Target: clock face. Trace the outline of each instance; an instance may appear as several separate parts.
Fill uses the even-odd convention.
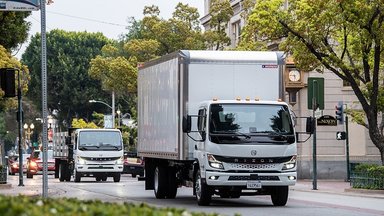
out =
[[[300,80],[300,72],[297,70],[291,70],[289,73],[289,80],[293,82],[296,82]]]

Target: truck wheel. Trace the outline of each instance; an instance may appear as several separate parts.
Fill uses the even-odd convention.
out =
[[[76,169],[74,169],[74,181],[76,182],[80,182],[81,180],[81,174],[79,172],[78,173]]]
[[[106,181],[108,177],[105,175],[104,174],[101,178],[102,181]]]
[[[60,163],[58,167],[59,167],[58,174],[59,172],[59,181],[61,182],[65,181],[65,175],[63,171],[63,167],[64,165]]]
[[[154,189],[155,197],[158,199],[163,199],[166,197],[167,185],[167,178],[168,178],[165,166],[159,165],[157,165],[155,169],[154,176]]]
[[[195,191],[195,194],[198,205],[203,206],[207,206],[210,204],[212,196],[212,193],[210,188],[206,183],[202,181],[201,177],[200,170],[198,170],[195,177],[194,187]]]
[[[176,196],[178,187],[176,179],[176,173],[174,168],[170,167],[169,166],[168,173],[168,188],[166,197],[169,199],[174,199]]]
[[[54,174],[55,172],[54,176],[55,178],[59,178],[59,163],[56,159],[55,162],[55,170]]]
[[[97,179],[95,180],[99,182],[100,180],[101,182],[101,177],[99,176],[94,177]]]
[[[33,175],[28,172],[27,173],[27,178],[33,178]]]
[[[288,186],[277,186],[271,189],[271,196],[272,202],[274,206],[285,206],[287,202],[288,198],[288,193],[289,189]]]
[[[120,182],[121,174],[120,173],[116,173],[113,177],[114,182]]]
[[[71,174],[69,169],[68,171],[68,164],[66,167],[67,169],[63,171],[65,172],[65,180],[69,182],[70,182],[71,178]]]

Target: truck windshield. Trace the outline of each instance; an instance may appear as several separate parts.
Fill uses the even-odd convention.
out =
[[[122,150],[122,142],[121,137],[119,132],[115,131],[81,131],[78,136],[79,142],[79,150],[89,150],[93,151],[98,150],[118,150],[118,151]]]
[[[225,144],[230,143],[288,143],[293,143],[295,138],[294,135],[290,114],[287,106],[282,105],[248,104],[212,104],[210,108],[210,119],[209,130],[210,140],[215,143],[221,143]]]

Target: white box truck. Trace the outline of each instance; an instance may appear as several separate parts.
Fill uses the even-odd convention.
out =
[[[62,181],[70,181],[72,175],[75,182],[80,182],[82,177],[95,177],[96,181],[106,181],[108,177],[113,177],[114,182],[119,182],[120,180],[123,169],[123,163],[124,159],[123,152],[123,143],[121,131],[117,129],[83,129],[69,128],[68,132],[54,133],[53,140],[53,155],[55,159],[55,177]]]
[[[244,195],[270,195],[274,206],[282,206],[287,203],[289,187],[296,182],[296,166],[297,146],[292,114],[287,103],[281,101],[284,97],[283,72],[286,63],[281,52],[231,51],[191,51],[183,50],[146,63],[139,68],[138,83],[138,155],[145,159],[145,189],[154,191],[156,198],[175,198],[179,186],[192,186],[198,205],[209,205],[213,196],[217,195],[224,198],[238,198]]]

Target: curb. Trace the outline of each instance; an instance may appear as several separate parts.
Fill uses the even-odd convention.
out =
[[[377,190],[365,189],[349,188],[344,190],[346,191],[344,192],[350,192],[364,194],[379,195],[383,195],[384,197],[384,190]]]
[[[11,189],[12,188],[12,184],[8,183],[4,184],[0,184],[0,190],[5,189]]]

